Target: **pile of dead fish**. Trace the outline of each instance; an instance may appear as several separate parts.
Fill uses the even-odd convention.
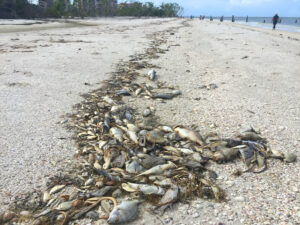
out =
[[[89,218],[93,220],[106,219],[108,223],[123,223],[133,220],[138,216],[138,204],[147,201],[154,205],[153,210],[163,211],[173,203],[195,197],[203,197],[222,201],[226,199],[225,192],[215,184],[216,173],[206,168],[206,164],[210,161],[221,163],[229,162],[240,158],[245,163],[245,170],[237,170],[237,175],[246,172],[259,173],[267,169],[267,159],[271,157],[281,159],[287,162],[292,162],[296,159],[295,155],[273,151],[268,148],[266,140],[252,127],[245,128],[239,135],[231,139],[222,139],[215,132],[204,135],[193,129],[180,126],[171,127],[165,124],[161,124],[155,114],[156,108],[148,107],[142,114],[138,114],[134,109],[127,106],[121,99],[125,96],[132,98],[144,98],[163,101],[172,99],[182,95],[180,91],[158,81],[156,71],[152,70],[144,76],[145,83],[135,83],[137,76],[143,76],[135,70],[150,66],[144,62],[140,62],[138,58],[145,58],[142,54],[125,63],[121,63],[115,73],[110,80],[105,81],[101,88],[83,96],[85,100],[76,105],[77,112],[73,116],[73,128],[76,132],[76,141],[79,149],[76,157],[81,163],[77,174],[72,175],[77,178],[76,183],[71,180],[53,185],[42,195],[39,207],[32,211],[23,210],[18,217],[19,221],[29,218],[33,219],[33,224],[59,224],[63,225],[81,218]],[[116,198],[127,197],[118,205]],[[103,208],[106,215],[100,215],[99,208]],[[5,222],[4,215],[0,215],[0,223]],[[156,90],[166,90],[162,93]],[[153,55],[156,48],[152,48]]]

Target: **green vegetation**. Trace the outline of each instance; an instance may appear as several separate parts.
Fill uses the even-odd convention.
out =
[[[133,1],[117,4],[117,0],[72,0],[74,1],[66,0],[39,0],[39,4],[37,5],[31,3],[32,0],[0,0],[0,18],[43,18],[52,17],[56,18],[65,17],[83,17],[110,16],[134,16],[139,17],[143,16],[162,17],[173,17],[180,16],[184,9],[176,3],[164,3],[159,6],[155,6],[152,2],[142,3],[137,1]]]
[[[180,16],[183,11],[183,8],[181,7],[176,3],[172,3],[162,4],[158,7],[154,6],[153,2],[148,2],[143,4],[139,2],[135,2],[127,3],[128,2],[119,4],[117,11],[117,15],[120,16],[135,16],[139,17],[143,16],[164,17],[173,17]]]

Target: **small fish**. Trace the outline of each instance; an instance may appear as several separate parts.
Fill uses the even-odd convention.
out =
[[[123,131],[121,129],[114,127],[113,126],[110,130],[110,134],[120,142],[124,141],[123,140]]]
[[[120,205],[116,206],[111,212],[107,221],[109,224],[126,223],[131,221],[137,218],[138,212],[138,206],[139,202],[137,201],[123,201]]]
[[[128,192],[135,192],[139,191],[146,195],[152,195],[150,194],[160,195],[164,195],[165,191],[160,187],[155,185],[141,184],[131,183],[127,182],[129,183],[123,183],[122,186],[123,189]]]
[[[103,99],[104,101],[111,105],[117,105],[117,104],[113,99],[108,96],[105,96]]]
[[[143,90],[142,88],[138,88],[135,92],[135,93],[138,97],[139,93],[140,95]]]
[[[163,94],[153,94],[152,97],[154,99],[158,98],[163,99],[171,99],[175,96],[171,93],[165,93]]]
[[[174,168],[177,166],[172,162],[170,161],[166,164],[160,165],[150,168],[152,169],[147,170],[144,172],[138,175],[138,176],[151,175],[155,174],[156,175],[163,173],[164,171],[168,169]]]
[[[183,139],[187,139],[200,145],[201,146],[203,146],[204,145],[203,140],[201,136],[198,132],[185,128],[180,127],[176,127],[174,130],[177,135],[181,138]]]
[[[132,173],[135,174],[140,172],[144,170],[144,169],[139,163],[137,160],[133,160],[131,161],[127,161],[126,164],[126,170],[128,173]]]
[[[66,201],[68,202],[64,202],[58,205],[55,209],[60,211],[64,211],[69,210],[72,206],[73,201]]]
[[[59,185],[55,186],[51,189],[49,193],[50,195],[58,192],[62,190],[66,185]]]
[[[164,133],[163,133],[159,130],[153,130],[146,133],[146,140],[151,143],[159,143],[157,144],[165,143],[166,141],[166,139],[164,137]]]
[[[131,94],[129,91],[125,90],[121,90],[117,92],[117,95],[120,96],[130,96]]]

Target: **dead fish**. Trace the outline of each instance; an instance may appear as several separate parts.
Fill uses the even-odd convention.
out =
[[[58,205],[55,209],[60,211],[64,211],[69,210],[72,206],[73,201],[67,201],[69,202],[64,202]]]
[[[169,133],[173,132],[172,128],[168,126],[159,126],[158,128],[164,132]]]
[[[134,160],[131,161],[127,161],[126,164],[126,170],[128,173],[132,173],[135,174],[139,173],[145,169],[140,165],[138,161],[134,159]]]
[[[108,220],[106,221],[110,224],[122,223],[126,223],[131,221],[137,218],[138,212],[138,207],[139,201],[123,201],[121,204],[114,208],[110,214]]]
[[[127,109],[127,106],[125,105],[113,105],[111,108],[111,112],[114,114],[121,112]]]
[[[105,163],[103,165],[103,169],[107,169],[111,167],[110,166],[112,159],[118,156],[119,154],[117,150],[113,149],[109,149],[105,151],[104,152],[104,161]]]
[[[128,130],[131,131],[135,132],[135,133],[139,132],[139,128],[133,124],[129,123],[127,125]]]
[[[239,150],[234,148],[228,148],[220,146],[219,147],[218,145],[217,150],[214,154],[214,160],[218,162],[227,162],[232,160],[236,158],[239,152]]]
[[[296,161],[297,160],[297,156],[293,153],[289,152],[285,152],[284,154],[283,152],[284,157],[284,161],[288,163],[291,163]]]
[[[104,101],[111,105],[117,105],[117,104],[113,99],[108,96],[105,96],[103,99]]]
[[[142,166],[146,169],[149,169],[155,166],[165,164],[166,162],[166,160],[160,157],[153,156],[146,154],[139,153],[137,156],[140,158],[140,162]]]
[[[45,191],[47,192],[44,192],[43,197],[43,202],[46,203],[51,199],[51,194],[50,196],[49,192]]]
[[[117,95],[120,96],[130,96],[131,94],[129,91],[125,90],[121,90],[117,92]]]
[[[53,194],[54,194],[62,190],[66,185],[58,185],[56,186],[55,186],[51,189],[49,193],[50,195]]]
[[[138,88],[139,89],[136,89],[135,93],[138,97],[139,93],[140,95],[143,90],[142,88]]]
[[[146,195],[152,195],[150,194],[160,195],[164,195],[165,191],[160,187],[155,185],[141,184],[131,183],[127,182],[129,183],[123,183],[122,186],[123,189],[128,192],[135,192],[139,191]]]
[[[170,178],[166,178],[162,180],[158,180],[154,181],[154,184],[158,185],[163,187],[172,186],[174,185],[171,179]]]
[[[154,99],[160,98],[161,99],[171,99],[175,96],[171,93],[165,93],[163,94],[153,94],[151,97]]]
[[[99,190],[92,192],[91,192],[85,195],[89,195],[89,197],[101,197],[107,194],[112,188],[112,186],[106,186],[104,187]]]
[[[89,178],[85,183],[84,185],[87,186],[89,186],[93,184],[95,180],[93,178]]]
[[[111,135],[120,142],[124,141],[123,140],[123,131],[121,129],[114,127],[112,127],[109,132],[110,132]]]
[[[174,131],[179,137],[183,139],[187,139],[200,145],[203,146],[203,141],[201,136],[198,132],[185,128],[180,127],[176,127],[174,130]]]
[[[245,132],[240,134],[236,137],[238,137],[242,140],[257,141],[267,142],[266,141],[266,140],[267,139],[263,138],[256,133],[252,132]]]
[[[166,138],[165,140],[164,135],[160,130],[153,130],[146,133],[146,140],[151,143],[156,143],[161,144],[166,142]]]
[[[167,190],[163,197],[161,199],[158,204],[159,207],[172,203],[173,203],[178,199],[179,189],[177,186],[175,186]]]
[[[156,71],[152,69],[152,70],[149,71],[148,74],[149,79],[153,81],[155,79],[156,75]]]
[[[138,176],[151,175],[155,174],[156,175],[163,173],[165,170],[173,168],[176,168],[176,166],[173,162],[169,161],[167,164],[159,165],[156,166],[151,168],[152,169],[147,170],[144,172],[138,175]]]
[[[118,127],[123,130],[130,139],[132,141],[136,144],[140,143],[138,142],[138,138],[136,132],[132,131],[131,131],[128,129],[124,127],[120,126]]]
[[[120,155],[115,158],[111,163],[111,167],[114,168],[123,168],[123,167],[125,163],[125,154],[126,154],[123,150]]]

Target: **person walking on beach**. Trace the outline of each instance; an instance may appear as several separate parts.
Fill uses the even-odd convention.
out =
[[[273,30],[275,30],[276,26],[277,22],[278,24],[279,18],[279,17],[277,13],[273,16],[272,20],[273,24]]]

